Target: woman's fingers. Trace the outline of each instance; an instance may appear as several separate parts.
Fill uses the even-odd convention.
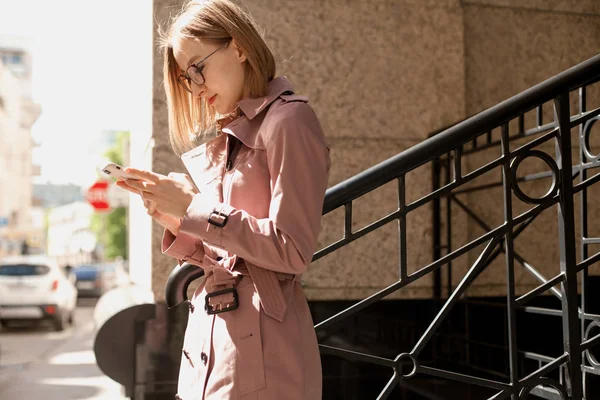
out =
[[[140,179],[145,180],[152,182],[157,182],[159,181],[162,175],[149,171],[142,170],[130,167],[126,168],[125,168],[124,172],[128,174],[132,175]]]
[[[125,184],[133,188],[144,191],[147,191],[149,187],[154,186],[154,184],[144,181],[131,179],[127,179],[123,182],[125,182]]]
[[[123,181],[117,181],[116,184],[119,187],[132,193],[140,195],[140,191],[128,185]]]

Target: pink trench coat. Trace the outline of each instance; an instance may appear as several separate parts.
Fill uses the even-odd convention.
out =
[[[183,347],[177,398],[185,400],[223,400],[227,399],[254,400],[314,400],[322,397],[322,380],[320,356],[312,319],[299,279],[310,262],[316,246],[330,166],[329,149],[317,118],[305,97],[294,95],[289,81],[283,76],[270,82],[266,97],[241,100],[239,107],[243,114],[225,126],[217,137],[183,155],[182,159],[200,192],[195,196],[184,217],[177,238],[165,230],[162,246],[162,253],[204,267],[206,278],[193,295]],[[235,310],[209,315],[205,310],[205,294],[234,287],[237,292],[239,307]],[[227,293],[210,298],[211,307],[232,305],[234,295]],[[233,163],[229,163],[227,150],[233,143],[232,135],[242,142]]]

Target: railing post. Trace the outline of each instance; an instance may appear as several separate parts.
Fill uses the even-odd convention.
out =
[[[560,198],[558,206],[558,223],[560,247],[560,270],[565,275],[565,279],[561,285],[563,321],[563,343],[565,352],[569,355],[568,369],[566,387],[572,400],[581,400],[583,395],[582,391],[581,354],[581,342],[580,323],[578,313],[578,295],[576,261],[576,251],[574,203],[572,171],[572,158],[569,92],[565,91],[554,99],[554,105],[555,119],[559,126],[558,142],[556,148],[556,159],[560,172]]]
[[[432,241],[432,246],[433,260],[441,258],[441,202],[440,197],[436,197],[432,202],[432,230],[433,234]],[[433,160],[432,167],[432,192],[434,192],[441,187],[441,168],[439,157]],[[433,297],[436,302],[440,301],[442,296],[442,285],[441,268],[434,271],[433,280]]]
[[[507,285],[507,320],[509,351],[509,365],[511,384],[517,385],[519,380],[517,346],[516,311],[516,304],[514,260],[513,242],[514,234],[513,230],[512,185],[513,184],[510,172],[510,150],[509,125],[505,123],[502,127],[502,137],[501,141],[504,160],[503,170],[502,168],[504,203],[504,218],[505,222],[508,226],[504,239],[504,244],[506,257]],[[518,396],[514,394],[510,397],[514,400],[518,400]]]

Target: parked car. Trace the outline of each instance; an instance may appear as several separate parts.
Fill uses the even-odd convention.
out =
[[[77,301],[77,292],[74,275],[60,266],[50,258],[42,255],[24,255],[11,257],[0,260],[0,324],[4,325],[17,320],[50,320],[58,331],[64,330],[67,324],[72,324]]]
[[[108,291],[116,287],[124,285],[129,283],[129,276],[120,263],[98,263],[96,264],[86,264],[77,266],[73,269],[76,277],[76,285],[80,297],[99,297]]]

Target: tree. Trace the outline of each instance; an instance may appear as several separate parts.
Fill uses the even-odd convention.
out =
[[[99,243],[104,247],[104,258],[108,260],[113,260],[119,256],[124,259],[128,259],[127,238],[127,211],[126,207],[119,207],[113,209],[109,214],[94,214],[92,217],[91,228],[97,235]],[[104,155],[104,157],[120,165],[124,165],[124,150],[129,139],[129,131],[118,132],[115,145],[108,150]]]

